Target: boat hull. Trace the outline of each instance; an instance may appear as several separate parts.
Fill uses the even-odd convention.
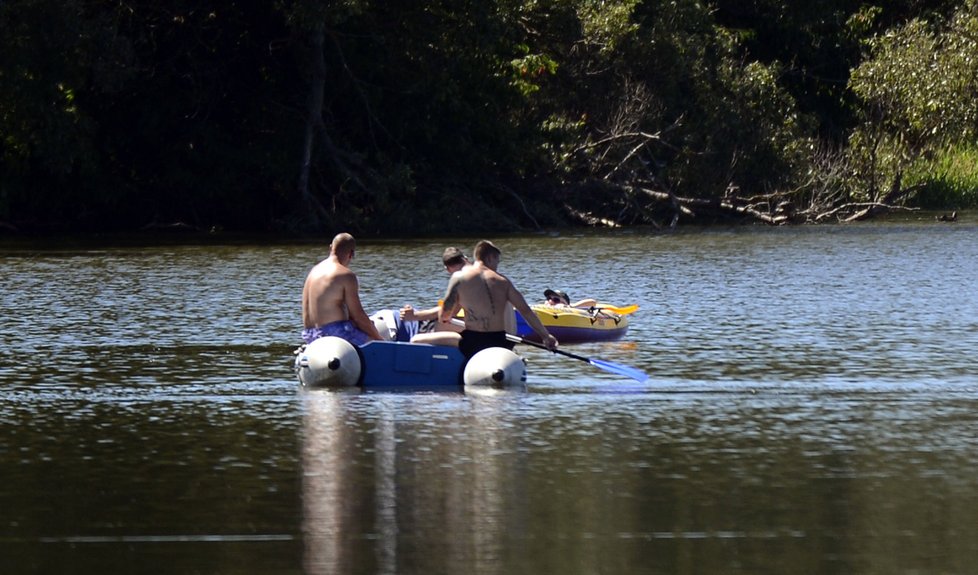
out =
[[[457,348],[452,347],[392,341],[371,341],[358,348],[341,338],[325,337],[312,342],[298,352],[295,363],[296,374],[302,386],[318,388],[361,388],[367,390],[419,391],[456,391],[483,388],[520,388],[525,386],[526,378],[525,363],[512,351],[502,348],[490,348],[475,355],[468,362]]]
[[[465,358],[457,348],[399,342],[373,341],[359,348],[364,363],[359,385],[368,389],[430,389],[434,388],[449,389],[461,389],[463,385],[462,375],[465,364]]]
[[[621,340],[628,332],[628,317],[604,311],[573,308],[556,308],[544,305],[534,305],[530,307],[550,333],[555,336],[560,343],[578,343]],[[531,341],[541,342],[539,337],[517,311],[517,335]]]

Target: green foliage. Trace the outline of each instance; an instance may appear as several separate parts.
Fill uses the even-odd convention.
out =
[[[978,147],[971,146],[952,149],[929,161],[918,161],[909,168],[907,174],[907,185],[922,185],[922,189],[914,198],[913,205],[927,209],[961,209],[978,207]]]
[[[42,227],[53,225],[99,229],[139,227],[152,221],[183,221],[204,227],[220,223],[258,225],[274,205],[258,191],[257,167],[283,147],[270,139],[263,112],[270,102],[263,98],[269,85],[268,40],[273,34],[262,33],[269,19],[259,12],[240,13],[232,2],[209,9],[198,2],[169,3],[164,11],[153,6],[24,1],[0,3],[0,29],[18,32],[0,35],[0,54],[4,54],[0,106],[4,137],[1,170],[5,217]]]
[[[632,17],[639,0],[623,0],[616,2],[607,2],[600,0],[585,0],[576,5],[577,13],[581,23],[582,36],[587,45],[597,46],[602,53],[613,53],[621,43],[628,41],[638,31],[639,27]]]
[[[6,0],[0,7],[0,219],[28,227],[132,228],[178,220],[201,228],[303,230],[317,225],[375,234],[561,224],[567,214],[585,212],[622,221],[641,221],[651,212],[642,188],[710,198],[737,187],[749,194],[795,188],[813,172],[811,152],[822,140],[849,143],[850,184],[870,196],[912,165],[932,184],[944,169],[917,159],[940,158],[944,149],[974,149],[976,123],[976,0],[898,0],[875,7],[838,0],[804,4],[773,0],[528,0],[442,0],[411,4],[359,0],[252,3],[187,0],[130,4],[42,0]]]
[[[556,61],[544,54],[528,54],[529,46],[521,45],[520,50],[526,52],[523,56],[510,60],[510,69],[511,85],[516,88],[523,97],[527,98],[540,89],[538,79],[545,75],[553,75],[556,71],[558,66]]]
[[[94,121],[83,105],[94,95],[105,94],[95,83],[104,69],[84,70],[73,64],[73,59],[89,60],[101,56],[99,42],[105,39],[98,21],[86,19],[79,2],[0,2],[0,89],[0,187],[4,201],[0,206],[0,215],[9,216],[14,209],[22,206],[31,211],[78,213],[80,200],[94,191],[88,188],[68,189],[66,195],[75,205],[65,206],[57,191],[69,188],[75,176],[91,174],[98,155]]]
[[[974,141],[978,109],[978,45],[973,41],[978,31],[977,3],[971,0],[968,5],[954,15],[948,23],[936,23],[915,19],[868,42],[873,54],[853,71],[849,86],[861,101],[864,120],[850,136],[850,154],[865,196],[875,199],[884,185],[897,180],[910,165],[921,157],[929,158],[958,143]]]
[[[539,119],[553,163],[566,183],[595,179],[671,190],[692,196],[719,196],[730,186],[759,190],[782,187],[799,167],[807,123],[800,115],[791,96],[779,85],[780,66],[741,60],[736,36],[716,26],[708,7],[693,2],[594,3],[572,2],[579,25],[550,29],[544,19],[536,27],[562,57],[556,81],[547,84],[535,102],[543,117]],[[640,199],[626,194],[607,205],[606,214],[619,212]]]
[[[961,95],[971,93],[971,78],[975,70],[964,64],[972,55],[964,55],[954,49],[954,37],[943,40],[931,32],[928,24],[921,21],[913,21],[899,30],[890,32],[873,42],[874,56],[854,71],[850,82],[854,92],[864,102],[875,120],[886,130],[901,133],[910,149],[921,148],[931,141],[938,143],[967,137],[972,128],[974,119],[974,102],[965,100]]]

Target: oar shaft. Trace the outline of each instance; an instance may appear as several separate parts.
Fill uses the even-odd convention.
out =
[[[590,363],[591,359],[558,349],[549,350],[545,345],[516,336],[508,333],[506,336],[508,340],[518,343],[524,344],[553,352],[562,355]]]
[[[507,340],[517,343],[528,345],[549,351],[588,363],[600,369],[629,377],[638,381],[643,382],[648,379],[648,375],[641,371],[635,368],[603,360],[593,359],[578,355],[558,349],[549,350],[545,345],[535,342],[529,341],[524,338],[511,334],[506,333]],[[463,321],[453,318],[450,323],[463,327],[465,325]]]

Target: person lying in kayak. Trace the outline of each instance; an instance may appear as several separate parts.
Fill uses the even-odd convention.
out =
[[[508,311],[507,303],[512,305],[526,320],[548,349],[555,350],[558,345],[557,339],[549,333],[524,298],[507,277],[497,272],[502,251],[488,240],[482,240],[476,246],[473,252],[475,263],[453,274],[448,285],[439,314],[439,322],[448,323],[463,308],[465,328],[460,335],[459,350],[468,358],[489,347],[513,348],[515,344],[507,339],[506,326]]]
[[[336,234],[331,244],[329,257],[315,265],[308,274],[303,287],[302,298],[303,340],[307,344],[321,337],[332,336],[343,338],[355,345],[360,346],[372,340],[382,339],[374,324],[364,311],[358,293],[359,286],[357,276],[348,266],[354,257],[356,244],[353,236],[347,233]]]
[[[582,299],[571,305],[569,295],[560,290],[547,289],[543,292],[546,299],[545,304],[555,307],[564,307],[587,308],[596,306],[598,302],[592,298]]]

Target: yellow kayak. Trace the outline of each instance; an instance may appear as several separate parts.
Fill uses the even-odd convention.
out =
[[[562,343],[575,343],[618,340],[626,335],[628,328],[628,314],[637,310],[638,306],[619,307],[599,303],[589,308],[579,308],[541,304],[531,305],[531,308],[547,329],[553,335]],[[517,311],[517,335],[531,341],[541,341],[536,334],[521,315]],[[623,311],[627,313],[616,313],[610,310]]]

